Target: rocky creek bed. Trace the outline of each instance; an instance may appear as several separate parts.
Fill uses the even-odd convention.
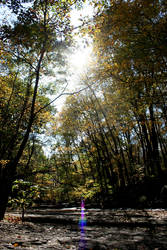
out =
[[[109,210],[91,209],[85,210],[86,226],[81,228],[79,224],[80,214],[80,208],[74,208],[72,209],[41,209],[28,211],[25,222],[23,224],[18,218],[20,214],[11,212],[6,215],[8,219],[0,222],[0,249],[49,249],[57,249],[98,250],[125,250],[129,249],[133,250],[138,249],[143,250],[147,249],[154,250],[163,250],[167,249],[167,210],[163,209],[149,209],[145,210],[125,209]],[[13,218],[13,219],[9,222],[9,218]]]

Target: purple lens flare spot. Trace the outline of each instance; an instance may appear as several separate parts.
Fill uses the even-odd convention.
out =
[[[79,220],[80,232],[80,237],[79,246],[78,250],[84,250],[86,246],[85,236],[85,232],[84,228],[86,225],[85,210],[85,206],[83,198],[81,201],[81,216]]]

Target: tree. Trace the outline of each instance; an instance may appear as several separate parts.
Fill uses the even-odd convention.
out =
[[[0,82],[3,88],[1,94],[6,96],[2,99],[1,108],[2,113],[1,118],[2,125],[1,138],[2,144],[0,166],[0,219],[3,219],[9,195],[11,191],[13,182],[16,178],[16,170],[19,162],[22,156],[30,135],[34,131],[40,127],[43,119],[41,115],[51,111],[49,104],[49,100],[40,94],[42,90],[41,85],[41,76],[49,73],[49,67],[52,61],[56,63],[55,57],[59,58],[57,61],[60,65],[60,52],[68,44],[70,39],[69,12],[75,1],[54,2],[54,1],[45,0],[43,1],[32,1],[32,5],[27,9],[23,8],[22,1],[8,1],[1,4],[8,4],[14,10],[16,5],[17,20],[14,23],[14,25],[9,23],[1,24],[1,41],[2,45],[1,54],[2,55],[1,68],[3,71]]]
[[[81,186],[85,188],[89,180],[93,183],[98,183],[100,191],[103,197],[108,196],[114,191],[118,189],[125,189],[127,185],[136,184],[144,179],[155,177],[162,178],[166,170],[166,76],[166,47],[164,46],[166,39],[166,5],[164,1],[96,1],[96,6],[99,7],[99,11],[95,18],[93,23],[87,27],[87,32],[92,36],[94,45],[94,53],[97,60],[93,69],[81,80],[81,84],[88,87],[88,91],[68,99],[59,119],[58,129],[58,136],[68,138],[68,150],[74,154],[75,164],[77,161],[77,169],[79,169],[79,161],[83,169],[83,175],[81,174],[83,182]],[[61,145],[64,150],[65,150],[64,145]]]
[[[133,113],[133,120],[136,120],[135,130],[140,138],[143,153],[145,172],[149,175],[161,175],[163,167],[162,160],[162,156],[159,149],[160,141],[159,135],[163,133],[162,127],[166,122],[166,118],[162,116],[163,110],[162,106],[166,103],[159,99],[165,100],[166,90],[165,92],[166,78],[166,49],[164,45],[166,29],[166,4],[162,1],[139,1],[112,1],[112,5],[105,9],[103,13],[96,18],[95,23],[94,34],[95,52],[98,58],[98,72],[97,77],[104,81],[104,79],[112,79],[111,83],[115,88],[119,94],[119,98],[129,105],[129,111]],[[160,127],[157,125],[160,123]]]
[[[32,183],[24,181],[22,179],[14,181],[12,189],[12,197],[13,198],[9,199],[9,204],[14,208],[20,208],[21,210],[22,215],[21,216],[22,221],[24,221],[25,217],[25,213],[26,209],[27,208],[31,206],[34,200],[39,198],[39,188],[37,185],[33,185]]]

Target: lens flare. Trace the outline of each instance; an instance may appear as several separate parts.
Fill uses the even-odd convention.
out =
[[[85,231],[84,227],[86,226],[85,209],[85,206],[83,198],[81,201],[81,216],[79,221],[80,231],[80,237],[79,246],[78,250],[85,250],[86,243],[85,236]]]

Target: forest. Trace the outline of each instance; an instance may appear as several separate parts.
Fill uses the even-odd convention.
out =
[[[167,4],[165,0],[95,0],[89,2],[96,11],[92,18],[82,20],[82,24],[77,27],[73,27],[70,22],[70,14],[72,9],[82,9],[85,0],[32,0],[28,1],[18,0],[0,0],[0,10],[10,13],[0,22],[0,220],[3,219],[7,207],[14,203],[18,205],[48,204],[77,206],[82,197],[90,207],[154,207],[167,205],[167,195],[162,196],[162,190],[167,184],[167,13]],[[92,60],[88,67],[80,77],[77,84],[79,91],[72,91],[68,94],[60,112],[54,107],[54,100],[58,101],[61,95],[65,95],[68,76],[68,67],[67,62],[75,47],[74,30],[83,37],[89,36],[93,47]],[[50,154],[46,153],[48,147]]]

